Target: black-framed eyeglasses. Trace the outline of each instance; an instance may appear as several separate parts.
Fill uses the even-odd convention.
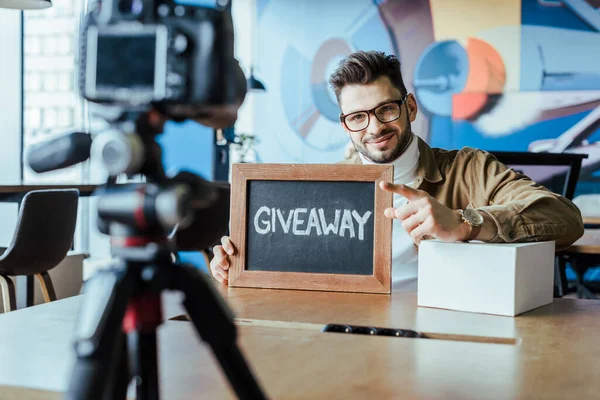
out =
[[[405,103],[409,94],[405,94],[402,99],[388,102],[389,103],[382,104],[370,110],[358,111],[346,115],[340,114],[340,120],[349,131],[355,132],[363,130],[369,126],[370,120],[370,115],[373,114],[382,123],[388,123],[397,120],[401,114],[401,105]]]

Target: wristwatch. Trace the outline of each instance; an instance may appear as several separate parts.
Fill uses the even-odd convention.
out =
[[[478,235],[481,228],[483,224],[484,220],[483,216],[477,211],[472,209],[468,209],[464,210],[458,210],[461,216],[463,221],[469,225],[469,232],[466,237],[466,241],[475,239]]]

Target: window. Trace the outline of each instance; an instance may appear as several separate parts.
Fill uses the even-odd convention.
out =
[[[52,8],[36,11],[23,12],[24,18],[23,64],[24,76],[23,164],[23,182],[28,184],[39,183],[82,183],[87,181],[86,165],[77,165],[63,170],[40,174],[33,172],[26,163],[26,156],[30,147],[35,144],[76,129],[82,129],[84,125],[84,101],[78,96],[77,83],[77,50],[80,18],[84,2],[80,0],[54,0]]]

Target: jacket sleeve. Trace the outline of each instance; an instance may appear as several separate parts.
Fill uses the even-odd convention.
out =
[[[497,235],[491,242],[522,242],[555,240],[557,250],[568,247],[583,235],[584,229],[580,211],[571,201],[555,193],[536,183],[526,176],[507,167],[496,159],[492,154],[479,150],[475,150],[467,173],[469,169],[475,186],[474,190],[479,191],[477,198],[482,199],[483,206],[475,205],[478,210],[485,212],[495,221],[497,228]]]

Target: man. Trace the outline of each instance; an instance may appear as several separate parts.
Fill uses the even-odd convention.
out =
[[[415,289],[417,273],[417,248],[422,238],[435,238],[446,242],[472,240],[496,243],[555,240],[557,248],[565,248],[583,235],[583,224],[579,209],[568,200],[547,190],[525,176],[506,167],[487,152],[470,148],[454,151],[431,148],[411,131],[411,122],[415,121],[418,109],[414,95],[408,93],[403,82],[398,59],[394,56],[376,52],[360,52],[350,55],[340,63],[330,80],[342,112],[340,122],[352,141],[358,155],[345,163],[368,164],[394,164],[394,183],[382,183],[381,189],[394,193],[393,207],[385,210],[385,216],[393,219],[392,252],[392,284],[394,289]],[[237,250],[228,237],[223,237],[221,246],[214,247],[215,256],[210,265],[213,276],[220,282],[227,282],[230,255]]]

